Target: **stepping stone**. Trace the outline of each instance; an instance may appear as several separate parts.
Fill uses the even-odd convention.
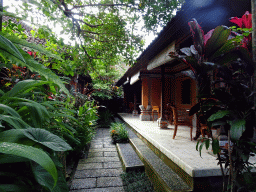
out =
[[[143,163],[138,156],[129,143],[121,144],[122,143],[117,143],[117,149],[123,166],[123,170],[126,172],[133,171],[144,171],[144,165]]]

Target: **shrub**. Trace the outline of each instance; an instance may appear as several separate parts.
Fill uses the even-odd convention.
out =
[[[113,143],[124,143],[128,142],[128,137],[129,139],[128,132],[124,124],[115,122],[116,123],[111,123],[110,132],[110,133],[112,140]]]
[[[103,110],[101,106],[101,111],[100,109],[98,113],[99,117],[97,124],[98,122],[98,127],[105,128],[109,128],[111,124],[113,115],[109,110],[104,108]]]

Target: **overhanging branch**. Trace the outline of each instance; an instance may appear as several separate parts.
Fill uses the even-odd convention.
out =
[[[114,7],[119,6],[130,7],[130,8],[134,6],[134,5],[138,5],[139,4],[135,4],[132,6],[133,5],[123,4],[88,4],[86,5],[77,5],[72,7],[74,8],[71,8],[71,10],[76,9],[88,7],[96,7],[100,6],[109,7]]]

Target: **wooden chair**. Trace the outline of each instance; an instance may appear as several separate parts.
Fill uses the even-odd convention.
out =
[[[189,115],[189,114],[187,110],[183,108],[178,108],[174,106],[171,106],[173,113],[174,125],[175,127],[173,137],[174,140],[177,132],[178,125],[182,125],[189,126],[190,128],[190,132],[191,142],[192,140],[192,133],[193,129],[192,118],[194,117],[190,116]]]
[[[157,106],[152,106],[152,118],[154,123],[154,111],[157,111],[158,113],[158,117],[159,119],[160,112],[160,108]]]
[[[207,138],[212,138],[212,132],[211,130],[212,128],[209,129],[205,121],[202,116],[199,116],[197,119],[199,130],[200,128],[200,132],[203,138],[204,136],[205,138],[205,134],[209,137]]]
[[[166,119],[167,119],[169,124],[172,125],[173,125],[174,122],[173,117],[172,105],[169,103],[166,105],[166,113],[165,111]]]
[[[132,113],[134,109],[134,104],[131,102],[129,102],[129,113]]]

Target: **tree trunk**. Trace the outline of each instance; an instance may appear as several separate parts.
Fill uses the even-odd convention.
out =
[[[0,12],[3,12],[3,0],[0,0]],[[0,16],[0,31],[2,31],[2,16]]]
[[[256,0],[251,0],[252,12],[252,30],[253,28],[252,33],[252,50],[254,65],[255,69],[253,70],[256,71],[256,30],[255,32],[256,26]],[[255,79],[256,74],[254,71],[254,77]]]
[[[255,32],[256,28],[256,0],[251,0],[251,4],[252,10],[251,9],[252,15],[252,53],[254,66],[254,70],[253,83],[254,88],[253,89],[255,93],[256,91],[256,30]],[[254,96],[254,107],[256,110],[256,93]],[[256,129],[255,128],[254,126],[254,133]],[[255,114],[256,116],[256,113]]]

